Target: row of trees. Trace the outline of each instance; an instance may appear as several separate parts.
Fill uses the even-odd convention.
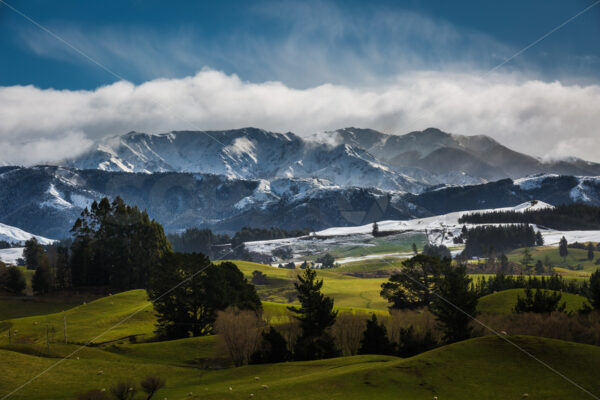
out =
[[[500,211],[480,213],[471,213],[463,215],[459,220],[459,223],[484,224],[507,223],[534,224],[558,230],[596,230],[600,229],[600,207],[579,203],[564,205],[560,205],[556,207],[533,210],[528,210],[523,212],[509,211]]]
[[[465,241],[465,247],[461,255],[463,258],[484,257],[490,254],[497,254],[507,252],[514,249],[521,248],[527,248],[544,245],[544,241],[540,232],[536,232],[530,225],[506,225],[502,226],[480,226],[465,230],[462,235]]]

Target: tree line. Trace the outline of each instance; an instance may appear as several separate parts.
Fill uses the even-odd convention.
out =
[[[600,207],[579,203],[573,203],[560,205],[556,207],[533,210],[527,210],[523,212],[511,211],[495,211],[482,213],[478,212],[466,214],[459,218],[459,223],[483,224],[506,223],[534,224],[557,230],[596,230],[600,229]]]
[[[528,224],[518,224],[516,225],[484,226],[477,226],[470,229],[464,228],[461,237],[465,242],[465,247],[461,255],[463,258],[482,257],[486,257],[490,255],[504,253],[519,248],[527,248],[537,246],[541,246],[545,243],[539,230],[536,234],[534,229]]]

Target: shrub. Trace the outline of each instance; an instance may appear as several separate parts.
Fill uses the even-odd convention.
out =
[[[116,384],[109,389],[110,393],[118,400],[131,400],[135,395],[136,391],[136,387],[134,383],[130,381],[124,381]]]
[[[157,391],[164,387],[166,383],[165,379],[161,378],[157,376],[149,376],[140,381],[140,386],[143,392],[147,393],[147,400],[151,399]]]

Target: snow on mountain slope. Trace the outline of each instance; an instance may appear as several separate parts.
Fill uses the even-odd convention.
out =
[[[340,185],[370,187],[419,192],[425,185],[390,168],[362,149],[347,144],[331,145],[307,141],[292,133],[276,133],[254,128],[246,128],[226,131],[185,131],[154,135],[132,132],[125,135],[111,138],[97,145],[95,149],[73,160],[68,160],[66,164],[81,169],[100,169],[106,171],[141,172],[149,173],[170,171],[220,174],[231,178],[244,179],[311,178],[315,177],[329,180]]]
[[[54,240],[32,234],[15,227],[7,225],[0,223],[0,241],[6,241],[12,244],[18,244],[28,240],[34,237],[38,240],[41,244],[46,245],[50,244],[54,242]]]

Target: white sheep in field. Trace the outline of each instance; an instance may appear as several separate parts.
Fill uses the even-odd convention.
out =
[[[105,373],[101,370],[100,369],[97,373],[97,375],[102,375]]]
[[[528,393],[523,393],[521,397],[524,399],[529,397]]]
[[[264,384],[260,386],[264,389],[268,389],[269,388],[268,385],[266,385]]]
[[[508,336],[508,333],[505,331],[501,331],[500,333],[505,336]]]

